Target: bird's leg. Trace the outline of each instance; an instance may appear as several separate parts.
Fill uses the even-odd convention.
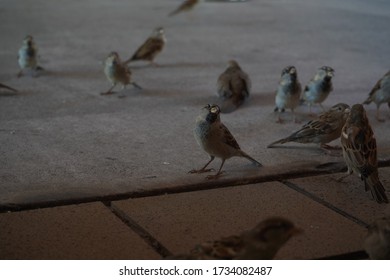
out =
[[[126,96],[123,92],[122,94],[117,97],[119,98],[125,98]],[[122,92],[126,89],[126,85],[124,83],[121,90]]]
[[[133,82],[129,83],[131,84],[137,89],[142,90],[142,87],[137,84],[138,83]]]
[[[380,122],[384,122],[385,120],[381,118],[380,119],[379,112],[379,107],[378,105],[376,112],[376,119]]]
[[[113,84],[113,85],[107,92],[99,93],[102,95],[109,95],[115,93],[111,90],[113,90],[116,85],[117,84]]]
[[[283,120],[281,118],[281,113],[282,113],[280,109],[277,107],[276,106],[275,111],[277,110],[278,114],[278,118],[276,122],[277,123],[278,123],[282,124],[283,122]]]
[[[293,116],[293,122],[295,123],[299,123],[301,122],[297,121],[296,114],[294,110],[295,109],[291,109]]]
[[[347,174],[346,174],[342,176],[335,181],[340,182],[344,181],[342,180],[344,179],[352,174],[352,170],[351,170],[348,168]]]
[[[324,113],[325,111],[325,109],[321,103],[319,103],[319,105],[323,111]]]
[[[189,171],[188,173],[201,173],[213,171],[215,169],[206,169],[207,166],[213,161],[215,157],[214,156],[210,156],[210,160],[200,169],[198,170],[194,169]]]
[[[210,175],[206,176],[206,179],[217,179],[223,172],[221,170],[224,164],[225,160],[226,159],[222,159],[222,162],[220,167],[218,171],[215,175]]]

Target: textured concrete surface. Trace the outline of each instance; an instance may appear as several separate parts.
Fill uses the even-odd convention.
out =
[[[214,100],[216,78],[225,69],[227,60],[237,59],[251,76],[253,83],[253,97],[243,109],[222,118],[244,150],[267,166],[310,160],[322,163],[332,160],[317,149],[265,149],[267,144],[297,129],[299,125],[289,122],[284,125],[274,125],[273,96],[282,68],[290,64],[296,65],[301,83],[306,84],[319,66],[329,65],[336,69],[334,91],[324,105],[328,107],[337,102],[357,103],[363,100],[378,78],[388,70],[389,17],[384,11],[389,8],[389,3],[382,1],[346,1],[341,4],[337,1],[252,1],[238,4],[216,3],[202,3],[191,16],[184,14],[171,18],[165,17],[180,1],[118,1],[109,4],[102,1],[65,1],[61,4],[44,1],[10,1],[2,0],[0,32],[6,38],[0,42],[1,81],[20,90],[19,95],[0,95],[1,189],[0,204],[5,205],[64,200],[91,199],[95,197],[155,188],[201,183],[204,177],[186,175],[187,171],[204,164],[208,156],[197,147],[191,131],[195,119],[201,107]],[[144,62],[134,65],[134,79],[145,89],[141,91],[130,88],[124,92],[126,98],[98,95],[110,86],[103,74],[101,60],[112,50],[116,50],[125,59],[144,41],[154,27],[165,26],[168,42],[166,49],[156,60],[162,67],[145,67]],[[33,34],[39,48],[42,66],[48,69],[38,78],[25,77],[18,79],[14,76],[18,69],[15,56],[25,34]],[[374,123],[382,158],[389,158],[390,150],[385,137],[387,123]],[[227,176],[240,176],[232,172],[238,168],[249,169],[245,160],[233,159],[226,163]],[[307,119],[307,107],[298,109],[302,120]],[[371,117],[374,113],[374,105],[367,108]]]
[[[262,220],[270,216],[283,216],[295,221],[296,225],[304,230],[304,234],[290,240],[275,258],[282,259],[307,259],[339,254],[351,251],[359,250],[366,231],[363,227],[359,226],[282,184],[278,182],[249,185],[223,189],[188,193],[123,201],[114,203],[148,231],[174,253],[182,253],[189,252],[195,245],[208,240],[214,240],[224,236],[234,235],[253,227]]]
[[[115,216],[101,203],[86,204],[29,211],[17,213],[4,213],[0,215],[0,259],[153,259],[159,257],[140,237],[133,232]]]
[[[384,213],[385,206],[376,205],[364,191],[358,178],[351,177],[338,184],[335,179],[343,168],[342,157],[335,155],[328,155],[314,145],[287,144],[279,148],[267,149],[268,144],[291,133],[302,125],[292,123],[290,111],[284,115],[285,125],[275,124],[274,95],[282,68],[288,65],[296,65],[301,83],[305,86],[319,66],[328,65],[335,69],[334,90],[323,104],[327,108],[338,102],[352,104],[362,102],[378,79],[388,71],[390,35],[390,2],[379,0],[327,0],[254,0],[243,3],[202,3],[190,14],[182,14],[168,19],[166,15],[182,1],[176,0],[114,1],[23,1],[0,0],[0,61],[0,81],[19,90],[16,95],[0,90],[0,213],[0,220],[15,227],[8,233],[0,227],[1,240],[8,251],[3,257],[16,258],[23,250],[18,244],[31,244],[39,249],[24,254],[29,258],[160,258],[162,248],[144,251],[143,236],[111,213],[113,227],[128,238],[127,246],[138,243],[133,252],[119,254],[115,243],[112,252],[99,243],[104,239],[99,234],[76,253],[69,250],[60,255],[51,244],[72,248],[69,243],[82,241],[77,238],[80,224],[71,219],[84,220],[92,206],[77,206],[74,216],[68,213],[71,208],[55,206],[86,202],[152,196],[167,193],[171,195],[131,200],[113,204],[148,230],[169,249],[175,252],[184,251],[198,242],[226,235],[250,227],[267,214],[291,214],[296,223],[308,230],[306,235],[291,241],[280,253],[279,258],[314,258],[358,249],[366,224]],[[245,159],[235,158],[226,162],[222,178],[211,182],[204,179],[204,175],[186,174],[189,170],[202,166],[209,157],[197,146],[192,134],[192,127],[201,107],[215,101],[215,86],[217,78],[230,59],[236,59],[252,78],[252,98],[237,112],[222,116],[222,120],[235,136],[242,149],[266,166],[259,169],[252,166]],[[115,50],[126,60],[157,26],[164,26],[168,40],[166,48],[156,60],[160,67],[150,67],[141,61],[132,66],[134,79],[144,90],[129,88],[119,94],[104,97],[99,94],[110,86],[103,73],[101,62],[110,51]],[[28,76],[17,79],[16,53],[26,34],[33,35],[39,48],[40,64],[47,69],[37,79]],[[382,124],[374,120],[375,105],[366,107],[378,143],[378,156],[382,167],[390,167],[389,119]],[[59,225],[69,228],[69,234],[57,242],[54,234],[44,245],[55,250],[44,252],[32,240],[43,231],[56,233],[57,223],[64,214],[69,218]],[[167,229],[152,215],[159,216],[159,206],[164,215],[161,219],[171,225],[176,220],[182,224],[172,227],[177,235],[170,237]],[[112,238],[97,214],[90,230],[102,228],[108,239]],[[298,118],[302,123],[309,120],[307,107],[303,106],[297,109]],[[390,180],[388,168],[381,168],[380,176],[388,190]],[[203,199],[202,210],[211,217],[200,216],[196,201],[191,200],[192,196]],[[197,225],[191,234],[180,240],[193,227],[185,218],[188,214]],[[29,224],[30,216],[39,219],[49,217],[48,222]],[[235,210],[229,208],[229,202],[237,200],[237,195],[242,195]],[[12,213],[6,211],[33,209],[50,206],[54,208]],[[381,115],[389,117],[388,106],[382,106]],[[255,207],[257,195],[266,207]],[[223,218],[230,219],[231,228],[225,227]],[[315,223],[316,213],[325,220]],[[173,194],[194,190],[202,191],[185,194]],[[286,195],[279,198],[274,188]],[[217,226],[215,231],[209,231],[214,222]],[[209,193],[220,200],[208,199]],[[218,167],[220,162],[216,160],[212,167]],[[304,243],[306,253],[299,250]],[[245,209],[249,203],[254,209]]]

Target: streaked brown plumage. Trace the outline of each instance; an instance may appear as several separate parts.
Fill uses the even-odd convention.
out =
[[[178,8],[171,12],[168,16],[173,16],[181,12],[187,12],[193,9],[200,1],[201,0],[185,0]]]
[[[249,97],[251,88],[251,82],[248,74],[243,71],[235,59],[228,62],[228,68],[218,77],[217,84],[217,92],[220,99],[220,107],[222,113],[229,113],[233,111],[243,104],[245,100]]]
[[[162,51],[165,45],[166,41],[166,40],[163,27],[159,27],[154,30],[152,34],[137,50],[133,55],[133,56],[124,62],[124,64],[127,64],[133,61],[142,60],[149,61],[151,64],[156,65],[154,61],[155,57]]]
[[[108,80],[112,83],[112,87],[108,91],[100,94],[105,95],[112,94],[114,88],[118,83],[123,85],[123,90],[128,84],[132,84],[135,87],[141,89],[136,83],[131,81],[131,72],[129,68],[121,62],[120,58],[117,52],[111,52],[105,60],[104,65],[104,72]]]
[[[254,228],[237,235],[225,237],[215,241],[209,241],[198,245],[188,254],[179,255],[170,257],[172,259],[225,260],[239,259],[254,260],[264,260],[273,259],[281,247],[293,236],[302,233],[301,229],[295,227],[293,223],[285,218],[277,217],[272,217],[261,222]]]
[[[206,168],[216,157],[221,158],[222,162],[218,171],[215,175],[210,175],[205,178],[210,179],[217,179],[222,174],[221,170],[226,160],[235,156],[246,158],[259,167],[263,165],[257,161],[242,150],[233,136],[225,125],[220,121],[220,108],[216,105],[209,105],[209,104],[204,107],[200,115],[196,119],[196,125],[194,129],[194,135],[196,140],[201,148],[210,155],[210,159],[205,166],[198,170],[195,169],[188,172],[191,173],[201,173],[210,171],[212,170]]]
[[[377,120],[382,122],[385,119],[381,119],[379,115],[379,109],[382,103],[388,103],[389,108],[390,106],[390,71],[388,71],[381,79],[377,81],[377,82],[369,94],[368,98],[362,103],[365,104],[369,104],[373,102],[377,105],[376,118]]]
[[[340,103],[333,106],[327,111],[319,115],[316,119],[312,120],[305,124],[303,126],[301,129],[293,133],[287,137],[274,142],[267,146],[269,148],[273,147],[276,144],[283,144],[288,142],[307,143],[316,143],[320,145],[325,148],[329,147],[326,144],[340,137],[342,129],[348,116],[349,110],[349,105],[342,103]]]
[[[348,168],[347,174],[349,175],[353,173],[357,174],[364,182],[366,191],[370,190],[373,197],[378,203],[388,203],[388,199],[385,192],[385,188],[380,181],[378,175],[377,150],[376,141],[374,134],[370,125],[363,106],[360,104],[355,104],[352,107],[349,115],[341,133],[341,141],[344,159]]]

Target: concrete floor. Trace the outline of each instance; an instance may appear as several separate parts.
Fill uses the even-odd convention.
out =
[[[327,155],[313,145],[287,144],[285,148],[267,149],[268,144],[296,130],[301,125],[289,121],[291,114],[285,113],[286,123],[275,124],[274,93],[283,67],[295,64],[302,85],[309,81],[318,67],[328,65],[335,69],[334,90],[323,104],[327,108],[338,102],[361,103],[378,79],[388,71],[390,35],[390,5],[387,1],[337,0],[250,1],[243,3],[202,3],[191,13],[168,18],[167,14],[181,2],[175,0],[153,1],[65,1],[59,2],[0,0],[0,31],[5,39],[0,41],[0,82],[18,89],[17,95],[0,89],[0,259],[116,259],[156,259],[168,254],[186,252],[197,243],[243,231],[269,215],[285,215],[305,230],[305,234],[289,242],[276,257],[284,259],[313,259],[361,250],[367,224],[386,213],[386,206],[375,204],[357,177],[346,178],[343,183],[335,182],[344,168],[342,157]],[[204,164],[209,158],[197,145],[192,135],[194,121],[201,107],[215,101],[215,82],[229,59],[236,59],[252,78],[252,97],[242,108],[231,114],[222,115],[222,119],[243,149],[266,166],[258,170],[239,157],[226,161],[224,176],[215,181],[206,181],[202,175],[191,175],[186,172]],[[126,97],[99,95],[111,86],[103,74],[101,61],[114,49],[126,60],[157,26],[164,26],[168,42],[166,48],[156,60],[160,67],[151,67],[141,62],[132,67],[134,79],[144,90],[129,88],[122,92]],[[381,179],[388,191],[390,178],[389,109],[384,105],[380,112],[389,120],[381,124],[375,120],[375,105],[366,106],[377,140]],[[32,34],[39,48],[40,64],[48,69],[37,78],[27,76],[18,79],[17,51],[26,34]],[[298,107],[298,117],[301,122],[308,120],[308,108]]]

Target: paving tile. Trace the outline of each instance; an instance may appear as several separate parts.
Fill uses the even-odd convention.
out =
[[[0,214],[0,259],[154,259],[159,257],[145,242],[114,215],[101,203],[86,204],[70,206]]]
[[[188,251],[197,243],[238,233],[252,227],[260,221],[269,216],[284,216],[294,221],[297,225],[305,230],[305,234],[290,240],[282,250],[278,253],[277,258],[284,259],[306,259],[317,258],[361,249],[361,243],[365,233],[365,229],[327,208],[311,200],[305,196],[277,182],[258,184],[235,187],[146,198],[133,199],[115,202],[113,204],[125,212],[155,237],[170,250],[175,253],[183,253]]]
[[[344,173],[311,177],[288,180],[297,185],[303,189],[330,203],[334,206],[359,219],[365,223],[369,224],[379,217],[381,217],[387,213],[390,214],[390,207],[386,204],[378,204],[371,197],[370,192],[365,192],[364,187],[364,183],[355,175],[347,177],[340,182],[336,181],[341,177],[345,175]],[[390,197],[390,168],[379,168],[379,175],[382,183],[387,190],[387,196]]]

